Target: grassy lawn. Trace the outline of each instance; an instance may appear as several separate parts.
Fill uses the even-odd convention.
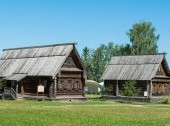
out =
[[[85,94],[85,97],[88,99],[99,99],[101,96],[102,95],[96,94]]]
[[[113,101],[90,100],[82,102],[67,102],[63,103],[59,102],[37,101],[30,101],[22,100],[20,101],[0,100],[0,126],[170,126],[170,105],[159,104],[147,103],[121,103]]]

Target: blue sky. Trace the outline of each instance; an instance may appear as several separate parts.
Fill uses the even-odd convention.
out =
[[[132,26],[135,23],[142,21],[150,21],[157,30],[156,33],[160,34],[160,38],[158,42],[159,52],[166,52],[168,61],[170,65],[170,52],[169,45],[170,31],[169,33],[170,25],[170,0],[0,0],[0,53],[2,53],[2,49],[7,48],[41,45],[52,44],[67,42],[78,42],[77,47],[80,54],[85,45],[92,49],[97,47],[101,44],[106,44],[109,42],[114,42],[120,44],[130,43],[129,39],[126,33]]]

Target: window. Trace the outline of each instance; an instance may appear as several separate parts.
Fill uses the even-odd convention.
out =
[[[68,80],[68,82],[67,89],[71,89],[72,85],[71,87],[72,84],[72,81],[70,80]]]
[[[59,89],[62,89],[63,87],[63,80],[60,80],[58,86]]]
[[[78,88],[79,86],[79,81],[75,81],[74,88]]]
[[[67,66],[76,66],[72,58],[73,57],[68,57],[64,64]]]

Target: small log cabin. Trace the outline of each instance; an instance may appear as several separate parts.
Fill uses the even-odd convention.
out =
[[[44,85],[44,96],[48,98],[52,98],[54,99],[61,96],[64,98],[70,96],[77,96],[84,97],[84,90],[86,78],[86,74],[79,55],[75,47],[75,43],[67,43],[65,44],[60,44],[40,46],[28,47],[19,48],[5,49],[4,48],[3,53],[0,59],[0,77],[5,79],[5,88],[12,88],[16,94],[16,98],[21,97],[37,96],[37,91],[38,85]]]
[[[106,68],[101,78],[104,82],[105,87],[110,87],[113,89],[113,93],[110,95],[119,96],[120,96],[123,85],[127,80],[135,80],[137,83],[137,87],[141,89],[141,91],[140,96],[144,96],[144,91],[147,91],[147,95],[148,97],[161,96],[165,96],[170,94],[170,74],[168,64],[165,57],[165,54],[156,54],[154,55],[142,55],[122,56],[114,56],[109,63]]]

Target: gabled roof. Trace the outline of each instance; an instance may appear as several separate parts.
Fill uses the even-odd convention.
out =
[[[60,44],[41,46],[27,47],[19,48],[5,49],[4,48],[3,53],[0,59],[0,77],[4,77],[8,78],[14,78],[18,76],[26,74],[28,76],[55,76],[59,71],[66,59],[74,48],[75,43],[67,43],[65,44]]]
[[[153,55],[140,55],[122,56],[114,56],[109,63],[106,68],[101,78],[103,80],[151,80],[156,74],[161,64],[161,62],[164,66],[167,74],[169,77],[169,68],[165,58],[164,54],[157,54]]]

